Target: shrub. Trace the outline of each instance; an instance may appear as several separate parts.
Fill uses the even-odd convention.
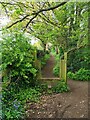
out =
[[[67,75],[68,77],[69,78],[75,80],[88,81],[90,81],[90,70],[87,70],[83,68],[80,69],[76,72],[74,73],[70,72],[69,71]]]
[[[50,56],[49,54],[45,54],[41,59],[41,67],[42,67],[46,64],[47,60],[51,57]]]
[[[69,91],[69,87],[68,86],[64,80],[62,80],[58,81],[58,82],[52,89],[53,92],[57,93],[68,92]]]
[[[59,63],[60,59],[60,55],[59,54],[55,54],[55,65],[53,69],[53,74],[58,77],[59,77],[60,71],[60,61]]]
[[[42,58],[45,54],[46,53],[42,50],[37,50],[37,58],[40,59],[41,59],[41,56]]]
[[[38,71],[34,65],[34,54],[33,56],[34,49],[29,43],[29,39],[25,37],[22,33],[14,33],[10,34],[9,32],[9,35],[5,37],[4,37],[2,41],[0,41],[2,44],[2,50],[1,48],[2,56],[2,71],[3,76],[2,83],[3,81],[2,92],[2,115],[3,119],[7,120],[12,119],[20,119],[25,116],[24,111],[25,113],[24,105],[27,100],[33,101],[37,101],[40,94],[38,93],[40,92],[30,87],[34,87],[36,84],[36,76]]]
[[[57,63],[55,67],[53,69],[53,73],[54,75],[59,77],[60,69],[59,63]]]
[[[88,47],[89,46],[84,46],[86,47],[81,47],[80,49],[73,51],[71,51],[68,55],[68,62],[67,60],[68,71],[74,72],[79,70],[81,68],[90,69],[90,51]]]
[[[30,101],[28,102],[37,102],[39,99],[40,94],[41,96],[40,90],[32,87],[31,89],[31,87],[27,87],[23,86],[22,88],[17,86],[17,85],[16,83],[12,83],[11,83],[9,88],[9,86],[5,88],[3,88],[2,93],[2,109],[3,107],[2,112],[2,118],[5,120],[13,119],[17,120],[23,118],[25,118],[25,109],[24,107],[26,103],[26,102]]]
[[[29,39],[24,37],[24,35],[23,35],[19,33],[19,34],[13,34],[15,33],[11,34],[5,38],[3,38],[2,43],[2,71],[6,71],[6,75],[4,75],[3,80],[3,81],[7,81],[5,80],[12,82],[19,82],[20,85],[23,81],[25,85],[26,83],[27,85],[27,83],[31,85],[34,84],[34,78],[36,77],[37,71],[37,70],[34,65],[34,58],[33,53],[34,49],[29,43]],[[33,80],[33,84],[32,82]]]

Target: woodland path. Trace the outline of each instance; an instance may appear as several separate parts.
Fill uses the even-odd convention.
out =
[[[77,119],[82,118],[88,118],[88,84],[90,84],[90,83],[86,82],[77,81],[69,80],[68,79],[68,84],[70,88],[70,91],[67,93],[62,93],[49,95],[45,95],[41,96],[40,101],[39,103],[27,103],[28,108],[26,112],[29,119],[30,118],[79,118]]]
[[[82,118],[88,118],[88,113],[89,115],[88,110],[88,85],[90,85],[90,81],[89,84],[86,80],[86,82],[81,81],[67,80],[68,86],[70,87],[70,91],[66,93],[53,94],[47,95],[42,95],[39,102],[37,103],[27,103],[27,109],[26,113],[29,119],[30,118],[79,118],[77,119]],[[54,60],[53,56],[51,56],[49,61],[47,63],[46,67],[44,68],[43,73],[45,73],[46,69],[47,66],[48,69],[44,77],[53,77],[53,76],[50,71],[51,71],[52,66],[50,69],[49,66],[51,66],[53,64],[53,60]]]
[[[53,69],[55,65],[55,59],[53,55],[50,55],[50,59],[48,60],[46,64],[42,70],[42,78],[56,78],[53,73]]]

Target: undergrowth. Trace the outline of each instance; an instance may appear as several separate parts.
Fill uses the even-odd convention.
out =
[[[90,70],[87,70],[83,68],[80,69],[76,72],[75,73],[71,72],[68,72],[67,77],[68,75],[68,78],[75,80],[86,81],[90,81]]]

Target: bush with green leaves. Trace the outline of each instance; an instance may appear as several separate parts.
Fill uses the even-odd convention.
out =
[[[29,41],[30,42],[29,38],[27,38],[21,33],[13,33],[8,36],[4,37],[2,41],[2,51],[1,49],[2,55],[2,71],[4,71],[4,75],[5,74],[3,78],[3,81],[7,81],[6,80],[11,82],[15,81],[13,82],[20,82],[20,85],[23,81],[26,85],[27,83],[32,85],[33,83],[34,85],[34,81],[37,73],[37,70],[34,65],[34,48],[30,45]]]
[[[38,99],[39,91],[37,91],[33,88],[30,87],[34,87],[36,84],[37,78],[36,80],[38,70],[37,69],[34,64],[35,58],[34,54],[34,50],[33,46],[30,45],[30,39],[26,37],[25,37],[23,33],[13,32],[11,33],[7,33],[9,34],[5,36],[2,41],[0,41],[2,45],[2,50],[1,48],[2,56],[2,61],[1,68],[3,77],[2,81],[4,85],[3,87],[2,85],[2,111],[3,119],[7,120],[12,119],[19,119],[22,117],[24,117],[25,110],[24,109],[24,105],[27,100],[34,101],[35,101]]]
[[[68,78],[75,80],[86,81],[90,81],[90,70],[87,70],[83,68],[80,69],[76,72],[75,73],[71,72],[68,72],[67,77],[68,75]]]
[[[49,58],[50,58],[50,54],[46,54],[40,59],[41,61],[41,65],[42,69],[43,67],[46,63]]]
[[[60,66],[58,62],[53,69],[53,73],[54,75],[59,77],[60,70]]]
[[[36,102],[38,101],[41,94],[39,89],[37,89],[33,87],[32,88],[27,86],[20,87],[16,85],[18,84],[16,83],[12,82],[14,83],[12,83],[6,87],[4,89],[3,87],[2,94],[2,109],[3,107],[2,112],[2,118],[5,120],[13,119],[17,120],[20,119],[25,118],[25,108],[26,102]]]
[[[67,68],[68,72],[70,71],[73,72],[77,71],[81,68],[90,69],[90,48],[89,50],[90,47],[86,46],[84,47],[79,48],[81,49],[75,49],[77,50],[71,51],[68,55],[68,59],[67,63],[68,69]]]
[[[64,80],[59,80],[61,81],[58,81],[56,85],[52,87],[52,91],[55,93],[57,93],[68,92],[69,90],[69,88],[67,84]]]
[[[55,65],[53,69],[53,74],[58,77],[59,77],[60,71],[60,55],[58,54],[53,55],[55,56]]]

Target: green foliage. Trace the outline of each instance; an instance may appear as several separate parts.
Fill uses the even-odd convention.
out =
[[[49,58],[50,58],[50,54],[45,54],[41,59],[41,67],[43,67],[46,63]]]
[[[43,67],[46,63],[47,61],[50,57],[49,51],[38,50],[37,53],[37,57],[41,62],[41,67]]]
[[[2,112],[2,118],[7,120],[12,119],[17,119],[23,117],[24,113],[23,115],[24,111],[23,106],[21,102],[22,101],[17,100],[17,98],[16,94],[18,91],[19,90],[15,83],[10,84],[8,87],[4,88],[3,86],[2,95],[2,109],[3,107]]]
[[[77,50],[73,51],[71,51],[68,55],[68,65],[67,63],[68,67],[68,71],[74,72],[79,70],[81,68],[90,69],[90,51],[88,47],[86,46],[87,47],[83,47]]]
[[[58,81],[56,85],[52,88],[52,91],[56,93],[68,92],[69,91],[69,87],[68,86],[64,80],[59,80],[61,81]]]
[[[90,70],[87,70],[82,68],[80,69],[76,72],[74,73],[70,72],[69,71],[67,75],[68,77],[69,78],[75,80],[86,81],[90,81]]]
[[[60,64],[58,62],[58,65],[57,63],[53,69],[53,73],[54,75],[59,77],[60,69]]]
[[[3,87],[2,94],[2,109],[3,107],[2,112],[3,114],[2,115],[3,119],[7,120],[11,119],[15,119],[17,120],[25,117],[25,109],[24,107],[26,103],[26,102],[30,101],[28,102],[37,102],[39,99],[40,94],[41,96],[40,90],[32,87],[32,88],[25,86],[21,87],[23,88],[17,86],[17,84],[15,83],[11,83],[8,87],[4,88]]]
[[[32,84],[32,80],[34,85],[34,80],[33,80],[36,76],[37,71],[34,65],[34,56],[33,54],[34,50],[33,48],[29,43],[30,40],[27,38],[21,33],[22,34],[18,33],[16,33],[12,32],[14,33],[9,33],[10,35],[5,37],[4,39],[3,37],[2,46],[2,71],[5,72],[6,70],[6,75],[4,75],[3,80],[3,81],[7,79],[7,81],[14,82],[12,81],[20,82],[20,84],[23,82],[27,84],[27,83]]]
[[[56,86],[55,85],[52,89],[48,89],[47,85],[42,85],[37,87],[35,86],[36,81],[37,70],[34,65],[34,57],[33,53],[34,51],[33,47],[29,44],[29,39],[22,35],[23,33],[19,34],[21,33],[15,32],[17,33],[8,33],[8,36],[3,37],[2,45],[2,49],[0,52],[2,52],[2,64],[0,67],[2,67],[3,75],[3,81],[6,85],[5,84],[5,89],[3,89],[2,95],[3,115],[3,119],[7,120],[12,119],[18,119],[24,116],[24,111],[23,106],[25,102],[29,100],[32,101],[37,101],[39,96],[44,91],[50,94],[50,93],[55,92],[57,93],[62,92],[67,92],[69,89],[67,85],[64,81],[59,81]],[[88,3],[80,2],[68,2],[68,3],[54,11],[54,12],[51,11],[45,12],[45,16],[44,14],[38,14],[40,15],[35,18],[35,24],[28,24],[30,25],[34,25],[30,27],[33,28],[32,35],[35,36],[41,40],[44,47],[46,43],[50,42],[54,45],[61,45],[65,51],[66,50],[71,49],[71,48],[87,44],[88,38]],[[90,80],[90,50],[86,49],[80,50],[82,49],[80,49],[69,54],[68,59],[68,71],[73,71],[68,73],[68,75],[71,79],[80,80]],[[6,6],[4,5],[8,11],[12,21],[10,22],[12,23],[16,21],[17,25],[14,24],[13,31],[14,27],[18,30],[23,29],[27,23],[27,16],[26,19],[22,19],[22,15],[26,15],[25,16],[29,13],[29,17],[33,17],[33,11],[37,11],[43,8],[43,9],[48,7],[48,1],[43,7],[43,3],[31,3],[26,1],[25,0],[23,5],[23,2],[16,2],[15,6],[8,5]],[[57,61],[59,61],[61,55],[57,55],[56,57],[55,55],[56,61],[56,64],[53,71],[57,76],[59,73],[59,65]],[[41,62],[42,66],[45,65],[49,57],[48,53],[41,58]],[[54,6],[58,4],[59,3],[52,2],[54,3],[50,3],[50,6]],[[11,12],[14,8],[14,11],[11,15]],[[36,88],[27,88],[30,87],[33,86]],[[20,19],[21,18],[20,22],[18,19]],[[0,57],[1,59],[1,55],[0,53]]]
[[[53,74],[58,77],[59,77],[60,71],[60,61],[59,63],[60,59],[60,55],[58,54],[54,54],[55,58],[55,65],[53,69]]]
[[[70,90],[67,84],[64,80],[61,80],[56,83],[54,84],[56,85],[50,85],[50,88],[48,84],[49,83],[38,84],[40,85],[36,86],[36,91],[37,89],[40,93],[45,94],[50,94],[57,93],[68,92]]]
[[[48,84],[44,83],[40,84],[39,83],[36,87],[36,91],[37,89],[40,93],[44,94],[42,93],[47,93],[48,89]]]
[[[2,42],[2,51],[1,49],[2,55],[2,63],[1,67],[2,69],[3,79],[2,79],[4,86],[3,84],[2,97],[2,103],[3,111],[2,109],[3,115],[3,119],[9,120],[10,119],[20,119],[25,116],[25,111],[24,106],[26,101],[28,100],[36,102],[37,101],[40,94],[39,91],[38,91],[31,87],[35,86],[37,80],[36,77],[37,74],[37,70],[34,65],[34,59],[35,61],[34,54],[34,49],[30,44],[30,39],[26,37],[21,33],[14,33],[14,32],[6,36],[5,36],[1,42]]]

